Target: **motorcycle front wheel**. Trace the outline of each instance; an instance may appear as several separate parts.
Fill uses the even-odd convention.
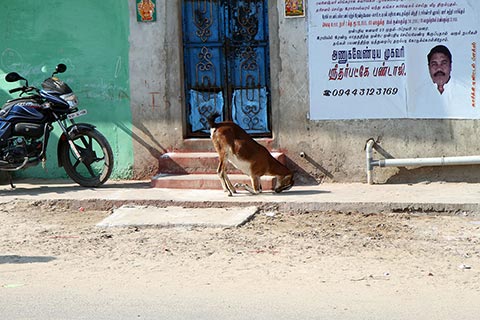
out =
[[[75,145],[79,155],[74,151],[69,143],[64,143],[60,146],[59,153],[60,160],[68,176],[74,181],[80,185],[86,187],[98,187],[105,183],[109,178],[112,172],[114,162],[112,149],[106,138],[100,132],[95,129],[84,130],[75,134],[70,141]]]

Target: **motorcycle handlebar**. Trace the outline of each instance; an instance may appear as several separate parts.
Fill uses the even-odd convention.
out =
[[[9,93],[14,93],[20,91],[21,91],[25,88],[21,87],[17,87],[19,88],[16,88],[9,90]]]
[[[34,87],[28,87],[22,86],[24,87],[20,87],[9,90],[9,93],[14,93],[20,91],[22,91],[24,93],[30,92],[34,90],[38,90]]]

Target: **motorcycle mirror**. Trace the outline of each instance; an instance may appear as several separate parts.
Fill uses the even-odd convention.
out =
[[[62,73],[66,71],[67,70],[67,66],[64,64],[58,64],[56,67],[55,73]]]
[[[21,80],[27,80],[18,74],[19,73],[14,72],[10,72],[5,76],[5,80],[8,82],[15,82]]]

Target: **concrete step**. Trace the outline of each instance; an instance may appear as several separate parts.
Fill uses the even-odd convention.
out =
[[[156,188],[186,189],[204,189],[221,190],[222,188],[220,180],[217,174],[158,174],[151,179],[151,187]],[[238,183],[245,183],[251,185],[250,177],[242,174],[228,174],[229,179],[233,184]],[[276,178],[271,176],[263,176],[261,179],[262,190],[273,190],[275,185]]]
[[[190,189],[222,189],[221,183],[216,172],[219,161],[217,152],[170,152],[162,155],[159,159],[159,169],[158,174],[151,179],[151,186],[155,188]],[[244,183],[251,184],[250,178],[237,169],[233,165],[228,164],[227,172],[232,183]],[[261,180],[263,190],[273,190],[275,183],[275,177],[264,176]],[[272,152],[271,155],[282,163],[286,163],[286,158],[284,154],[279,152]]]
[[[159,174],[215,174],[219,163],[217,152],[170,152],[162,155],[159,159]],[[272,152],[271,155],[284,164],[286,160],[284,154],[279,152]],[[242,174],[242,172],[235,168],[230,163],[228,169],[228,173],[238,174]]]
[[[211,152],[170,152],[162,155],[159,159],[159,174],[215,174],[218,166],[218,157],[217,153]],[[234,168],[230,167],[232,173],[241,173],[239,172],[234,172]]]

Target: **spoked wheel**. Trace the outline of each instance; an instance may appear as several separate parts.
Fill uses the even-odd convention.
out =
[[[105,183],[110,177],[113,167],[114,162],[113,157],[113,153],[109,144],[105,137],[95,129],[80,132],[73,136],[72,141],[78,151],[78,156],[68,143],[63,143],[60,147],[60,160],[68,176],[74,181],[80,185],[86,187],[97,187]]]

